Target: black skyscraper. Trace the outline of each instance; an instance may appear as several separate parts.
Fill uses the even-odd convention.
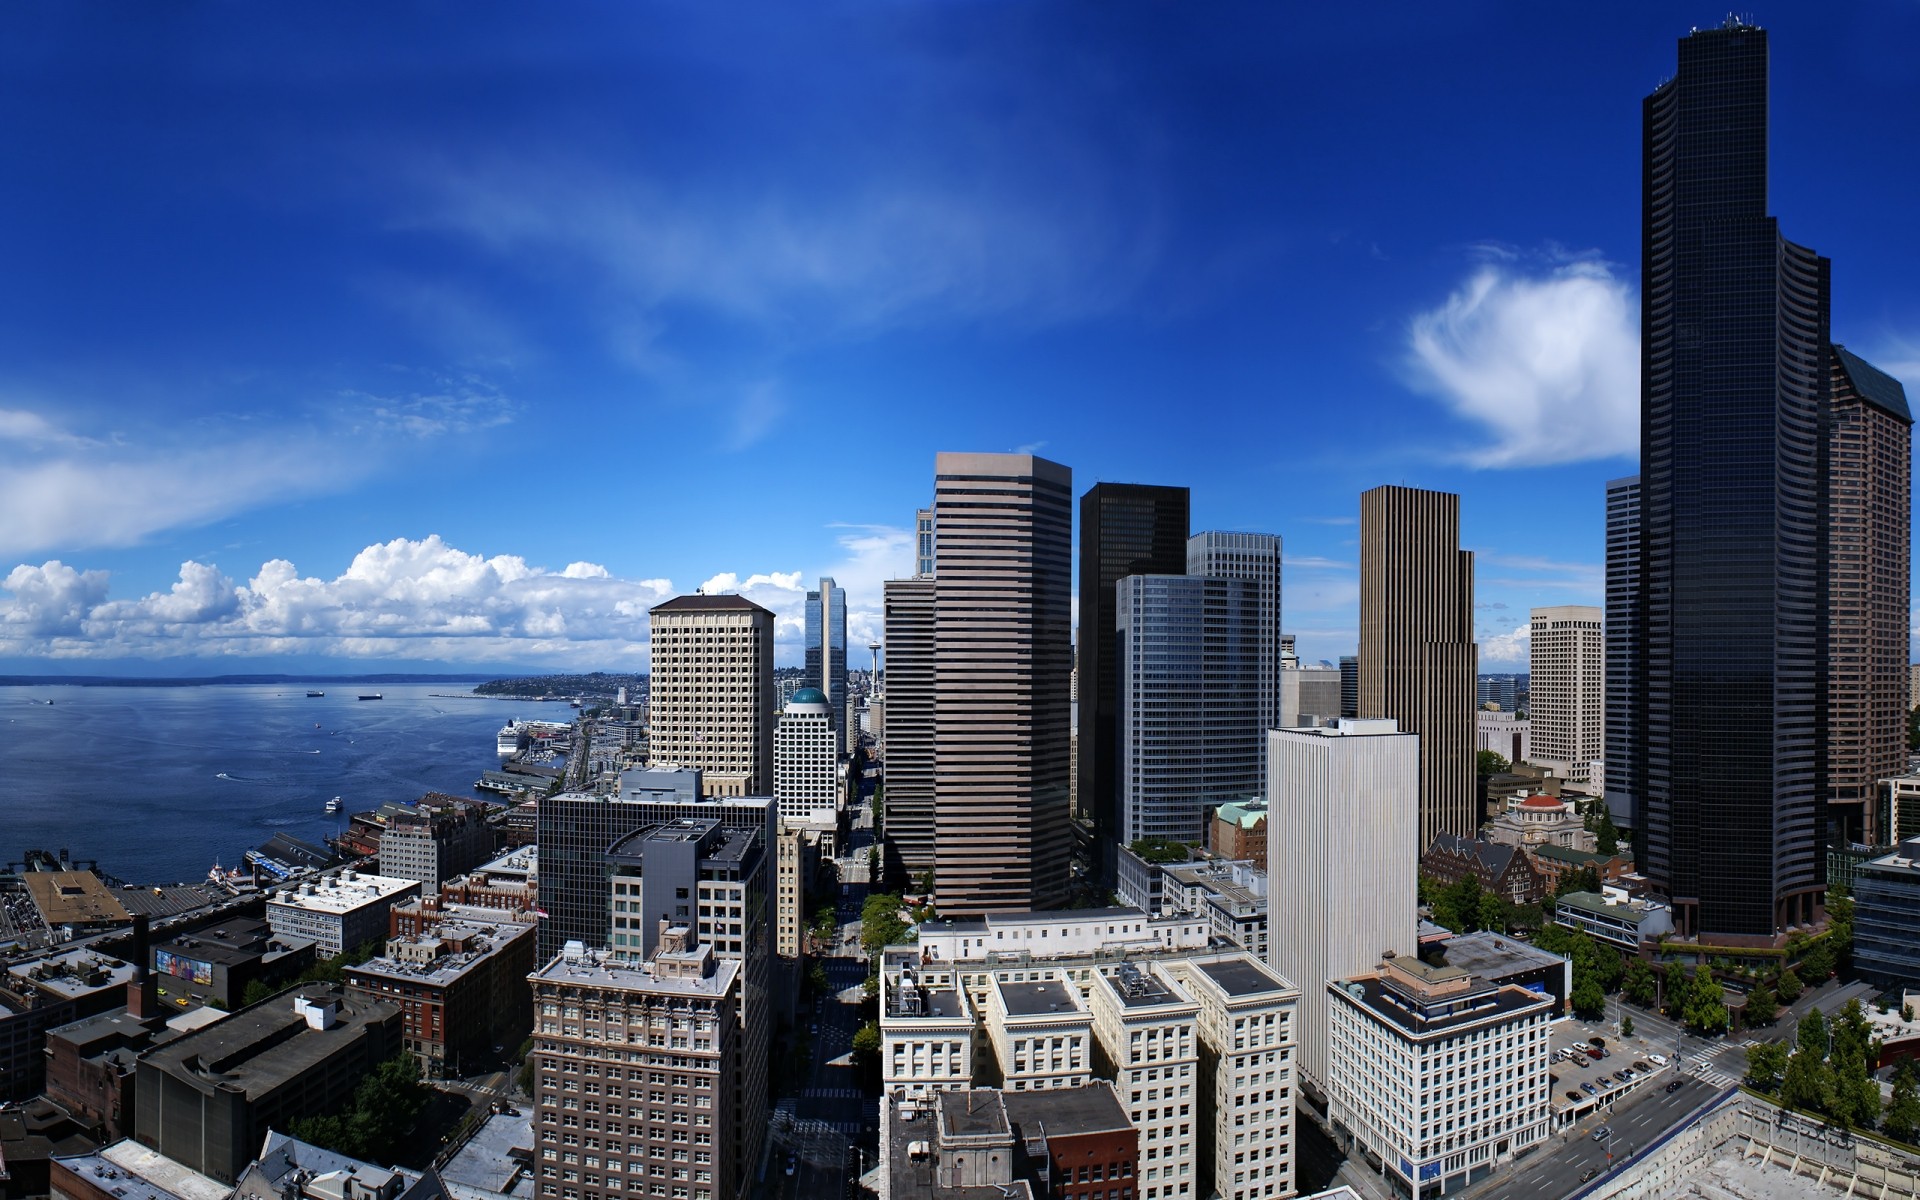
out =
[[[1186,574],[1191,495],[1185,487],[1102,483],[1091,488],[1080,500],[1078,676],[1078,801],[1081,811],[1092,814],[1101,861],[1095,864],[1111,886],[1119,818],[1118,804],[1120,731],[1117,725],[1119,664],[1116,660],[1116,583],[1129,575]]]
[[[1631,604],[1645,671],[1619,759],[1629,773],[1647,876],[1672,899],[1681,932],[1763,937],[1816,917],[1824,888],[1826,542],[1823,441],[1827,405],[1828,261],[1784,239],[1767,211],[1768,49],[1765,31],[1732,20],[1680,39],[1678,72],[1644,101],[1641,568]]]

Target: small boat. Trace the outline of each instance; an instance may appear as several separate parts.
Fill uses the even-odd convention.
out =
[[[371,694],[364,694],[358,695],[357,699],[361,701],[377,701],[383,699],[383,694],[379,693],[373,693]]]
[[[306,697],[311,698],[319,698],[325,696],[325,691],[311,690],[306,692]]]
[[[343,806],[343,802],[341,797],[337,795],[327,801],[325,805],[325,813],[334,814],[340,812]]]

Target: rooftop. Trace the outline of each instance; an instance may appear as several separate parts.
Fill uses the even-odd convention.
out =
[[[764,613],[771,617],[772,612],[737,594],[695,594],[675,597],[653,607],[649,612],[745,612]]]
[[[1449,1034],[1484,1023],[1510,1020],[1535,1010],[1548,1010],[1554,1003],[1551,997],[1512,985],[1495,985],[1472,979],[1466,988],[1423,997],[1393,983],[1378,973],[1328,983],[1328,987],[1343,994],[1380,1020],[1395,1027],[1404,1037],[1423,1038]],[[1440,968],[1449,978],[1439,982],[1456,984],[1466,973]],[[1402,970],[1415,966],[1411,963],[1399,963]]]
[[[428,961],[414,961],[384,954],[347,969],[349,977],[362,975],[442,986],[452,983],[520,939],[534,937],[533,925],[516,923],[479,924],[449,918],[419,937],[389,940],[388,948],[414,949],[416,956]],[[463,941],[470,949],[455,949]]]
[[[994,1136],[1010,1136],[1011,1130],[1003,1093],[993,1089],[962,1089],[940,1092],[936,1097],[937,1120],[942,1138]]]
[[[125,1139],[102,1148],[96,1153],[57,1158],[62,1166],[104,1193],[130,1200],[226,1200],[233,1189],[130,1139]]]
[[[1055,981],[1027,982],[1004,982],[996,977],[994,986],[1000,994],[1007,1013],[1011,1016],[1041,1016],[1053,1013],[1077,1013],[1081,1010],[1077,995],[1063,984]]]
[[[1447,961],[1479,975],[1493,977],[1520,969],[1528,969],[1546,966],[1561,967],[1567,962],[1565,958],[1511,937],[1486,931],[1452,937],[1443,943]]]
[[[1098,1081],[1083,1086],[1039,1091],[1016,1091],[1003,1093],[1002,1097],[1007,1119],[1025,1137],[1034,1137],[1042,1126],[1049,1136],[1066,1136],[1134,1129],[1111,1083]]]
[[[570,958],[563,952],[530,976],[535,980],[663,994],[714,997],[726,994],[742,967],[736,959],[714,959],[712,974],[698,977],[655,973],[651,963],[633,963],[617,960],[603,951],[587,951],[577,958]]]
[[[1127,962],[1112,974],[1101,973],[1100,979],[1125,1008],[1130,1010],[1165,1005],[1190,1005],[1191,1001],[1175,991],[1154,974]]]
[[[1195,964],[1200,972],[1233,998],[1238,998],[1276,991],[1295,991],[1293,985],[1249,955],[1241,954],[1218,959],[1200,961]]]
[[[248,1097],[259,1097],[307,1072],[362,1034],[367,1026],[387,1019],[399,1010],[386,1002],[346,1001],[345,988],[336,984],[313,984],[242,1009],[207,1027],[181,1036],[146,1053],[142,1060],[178,1079],[208,1090],[223,1088],[243,1091]],[[317,1005],[334,1004],[337,1017],[329,1028],[317,1028],[314,1016],[297,1008],[302,999]]]
[[[1837,342],[1832,347],[1836,361],[1851,384],[1864,400],[1901,420],[1911,423],[1913,418],[1901,383],[1851,352]]]
[[[281,886],[269,898],[269,906],[278,905],[316,912],[340,914],[357,910],[367,905],[411,892],[417,893],[422,886],[418,881],[361,873],[350,869],[320,879]]]
[[[18,961],[8,965],[8,984],[11,989],[22,992],[36,991],[64,999],[76,998],[110,987],[122,986],[134,976],[134,965],[89,949],[74,949]]]
[[[51,872],[29,871],[22,877],[33,902],[49,926],[128,923],[132,916],[92,871],[67,871]]]

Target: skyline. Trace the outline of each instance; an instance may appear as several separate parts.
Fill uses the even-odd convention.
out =
[[[1585,13],[1514,22],[1499,7],[1279,15],[1239,6],[1198,28],[1142,6],[1082,12],[988,4],[921,9],[846,4],[808,21],[770,6],[743,38],[737,21],[689,10],[566,10],[537,23],[489,9],[446,27],[404,12],[123,13],[111,24],[64,11],[0,13],[0,86],[23,117],[0,136],[23,170],[0,189],[0,238],[21,285],[0,302],[0,506],[0,671],[182,674],[291,669],[645,668],[646,608],[682,591],[734,588],[777,613],[777,663],[800,664],[805,592],[829,575],[848,590],[852,667],[879,630],[880,580],[911,575],[912,511],[929,503],[935,452],[1032,449],[1075,470],[1076,495],[1102,480],[1192,487],[1193,528],[1279,533],[1286,541],[1285,622],[1308,662],[1352,652],[1357,634],[1359,492],[1385,482],[1460,493],[1463,548],[1475,551],[1481,671],[1524,669],[1528,608],[1603,601],[1604,481],[1636,470],[1640,100],[1671,72],[1674,41],[1724,14],[1642,4],[1597,28]],[[1920,388],[1920,304],[1902,284],[1920,243],[1900,204],[1920,178],[1899,114],[1920,107],[1920,66],[1885,51],[1920,33],[1920,9],[1884,3],[1836,13],[1802,4],[1754,14],[1772,32],[1774,160],[1860,163],[1854,188],[1776,171],[1769,211],[1834,264],[1834,339]]]

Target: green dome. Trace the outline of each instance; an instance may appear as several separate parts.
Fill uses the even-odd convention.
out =
[[[827,697],[820,689],[811,687],[803,687],[792,694],[789,701],[790,704],[816,704],[824,706],[828,703]]]

